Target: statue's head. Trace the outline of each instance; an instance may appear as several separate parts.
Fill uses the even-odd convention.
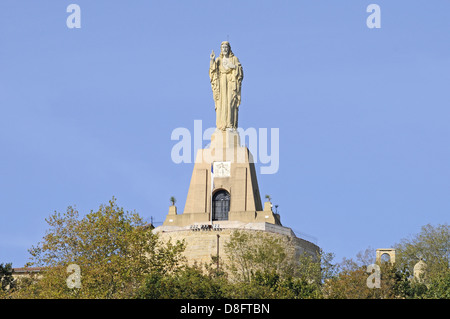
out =
[[[234,55],[231,49],[230,43],[227,41],[223,41],[221,44],[221,51],[220,56],[223,57],[223,56],[229,54],[227,55],[232,56]]]

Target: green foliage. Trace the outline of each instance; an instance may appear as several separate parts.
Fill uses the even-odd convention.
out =
[[[395,245],[396,251],[396,265],[401,278],[397,286],[403,287],[398,292],[401,297],[406,298],[449,298],[450,292],[449,278],[450,274],[449,268],[450,262],[450,228],[448,224],[444,224],[435,226],[429,224],[421,227],[421,232],[402,240],[399,244]],[[413,272],[414,266],[421,258],[425,261],[426,265],[425,275],[422,282],[417,282],[413,277]]]
[[[144,283],[137,293],[135,298],[154,299],[266,299],[321,298],[320,290],[317,287],[297,278],[287,278],[283,279],[275,273],[266,273],[256,272],[253,281],[248,283],[231,281],[223,275],[215,276],[210,274],[206,274],[200,267],[188,267],[171,275],[154,272],[148,275]]]
[[[78,212],[70,206],[63,215],[56,213],[52,215],[46,220],[50,227],[42,241],[30,249],[32,264],[46,268],[39,274],[43,277],[27,288],[21,289],[19,297],[26,298],[30,297],[49,298],[124,298],[132,296],[147,274],[151,272],[172,273],[183,261],[182,252],[185,246],[183,242],[171,243],[164,243],[146,227],[142,218],[136,213],[125,212],[122,208],[118,208],[114,198],[106,205],[101,205],[98,211],[92,211],[84,217],[80,219]],[[69,288],[66,281],[68,277],[67,268],[69,264],[77,264],[81,269],[81,288]]]
[[[437,276],[434,276],[427,287],[427,289],[424,295],[425,298],[438,299],[450,299],[450,271],[448,271],[444,273]]]
[[[373,290],[367,286],[367,266],[374,263],[375,250],[370,248],[358,254],[355,259],[345,259],[339,264],[333,264],[334,255],[321,251],[315,256],[305,253],[295,258],[293,243],[286,237],[258,231],[234,231],[225,246],[227,264],[221,259],[217,270],[217,256],[213,256],[210,264],[187,266],[182,253],[186,247],[184,242],[162,242],[157,235],[152,233],[138,214],[127,212],[117,206],[114,197],[109,203],[81,218],[76,210],[70,206],[64,214],[55,213],[46,220],[50,227],[42,241],[30,249],[31,259],[29,265],[44,267],[42,272],[13,282],[11,264],[0,264],[1,297],[8,298],[140,298],[163,299],[287,299],[326,298],[347,299],[368,298],[385,299],[450,298],[449,245],[449,225],[424,226],[419,234],[403,240],[396,247],[396,264],[381,263],[381,287]],[[82,288],[69,288],[66,281],[68,276],[67,269],[68,264],[77,264],[81,267]],[[422,280],[413,279],[413,268],[421,256],[427,262],[426,275]]]
[[[368,288],[367,281],[371,274],[367,272],[367,265],[362,265],[357,261],[345,259],[339,266],[339,270],[338,275],[326,280],[323,290],[324,297],[328,299],[390,299],[395,297],[394,291],[393,287],[395,283],[395,269],[388,263],[380,265],[380,272],[381,276],[380,281],[380,288]]]
[[[420,233],[402,240],[399,244],[396,245],[397,255],[396,262],[406,264],[409,266],[413,266],[422,257],[427,263],[428,267],[436,267],[436,270],[444,270],[449,267],[450,257],[450,230],[449,225],[445,224],[436,226],[428,225],[423,226]]]
[[[299,264],[297,267],[297,276],[304,281],[312,283],[319,286],[324,284],[326,280],[333,278],[337,275],[338,269],[338,265],[333,264],[334,254],[330,253],[326,253],[321,249],[317,254],[317,256],[313,256],[304,252],[299,258]]]
[[[395,246],[396,250],[396,263],[400,267],[410,269],[411,273],[415,264],[421,259],[422,257],[427,265],[427,273],[431,276],[440,276],[448,272],[450,264],[450,227],[446,224],[435,226],[429,225],[423,226],[420,233],[405,239]]]
[[[253,281],[253,285],[263,290],[263,291],[267,290],[271,293],[267,297],[271,298],[292,299],[312,299],[323,298],[320,289],[320,285],[316,284],[315,282],[306,280],[305,277],[294,277],[290,276],[282,277],[274,272],[265,272],[267,273],[256,272]]]
[[[294,254],[289,251],[290,248],[287,242],[283,241],[280,237],[261,232],[255,232],[241,231],[237,230],[232,233],[229,240],[225,245],[225,250],[229,260],[229,264],[228,268],[236,279],[246,282],[250,282],[255,272],[268,273],[274,271],[278,274],[292,276],[295,269],[295,265]]]
[[[0,292],[6,292],[7,290],[11,290],[15,288],[16,282],[13,277],[12,275],[13,271],[12,267],[12,263],[7,263],[5,264],[1,263],[0,266]]]
[[[202,269],[196,266],[186,267],[172,274],[164,274],[160,272],[151,272],[146,278],[144,283],[137,293],[135,298],[154,299],[204,299],[225,298],[224,290],[227,284],[226,280],[205,274]]]
[[[325,279],[335,276],[335,267],[331,262],[333,258],[333,254],[326,254],[320,251],[316,257],[305,253],[296,261],[295,256],[295,249],[292,243],[286,238],[262,232],[234,231],[225,246],[225,250],[229,260],[228,269],[235,281],[232,297],[239,298],[322,298],[321,287]]]
[[[434,298],[432,299],[450,298],[450,278],[449,265],[450,239],[449,226],[445,224],[436,226],[429,225],[423,226],[420,233],[403,240],[395,246],[396,252],[396,261],[394,265],[387,263],[381,263],[381,284],[379,289],[369,289],[365,283],[369,275],[366,271],[366,265],[373,263],[374,252],[370,250],[359,254],[356,261],[345,259],[339,266],[338,275],[327,282],[324,288],[324,293],[327,298],[379,298],[386,299],[390,298],[413,299]],[[425,259],[426,265],[425,275],[419,281],[413,277],[414,266],[421,258]]]
[[[321,287],[323,279],[330,274],[332,254],[323,254],[322,263],[316,258],[311,258],[306,255],[301,259],[302,267],[299,267],[299,260],[295,260],[288,244],[276,236],[260,232],[235,231],[225,246],[228,258],[231,262],[226,269],[230,271],[230,279],[223,270],[218,272],[215,266],[217,257],[213,255],[211,264],[183,268],[172,274],[154,273],[149,274],[137,294],[137,298],[190,299],[200,298],[213,299],[223,298],[232,299],[279,299],[322,298]],[[321,266],[328,269],[321,272]]]

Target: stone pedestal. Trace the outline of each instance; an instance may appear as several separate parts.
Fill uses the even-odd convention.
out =
[[[235,230],[250,232],[263,232],[268,233],[275,238],[279,238],[286,242],[288,247],[298,260],[304,252],[316,258],[320,250],[318,246],[304,239],[296,237],[290,228],[266,222],[246,223],[235,221],[228,221],[224,222],[220,222],[218,229],[204,229],[195,225],[187,227],[159,226],[152,231],[158,234],[162,240],[175,242],[184,240],[186,244],[186,248],[183,254],[186,258],[189,264],[211,263],[211,256],[216,256],[217,252],[217,234],[220,234],[220,241],[219,252],[222,264],[228,263],[228,257],[225,250],[225,246],[228,241]]]
[[[271,209],[263,210],[253,158],[248,148],[240,145],[240,136],[236,130],[228,131],[217,130],[212,134],[210,147],[198,150],[183,214],[175,215],[169,213],[163,225],[183,227],[195,223],[211,223],[212,197],[216,191],[223,190],[230,194],[230,210],[228,214],[228,220],[232,221],[253,222],[265,222],[281,225],[278,215],[274,214]],[[212,175],[211,169],[216,169]]]
[[[169,210],[168,215],[177,215],[177,207],[174,205],[173,205],[169,207]]]

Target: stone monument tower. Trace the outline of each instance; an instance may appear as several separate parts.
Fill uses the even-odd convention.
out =
[[[178,214],[175,206],[171,206],[162,226],[155,228],[153,232],[158,232],[163,237],[186,240],[187,245],[185,254],[189,261],[208,262],[211,256],[216,253],[216,237],[213,231],[220,231],[222,240],[226,241],[233,230],[238,229],[252,231],[263,231],[287,237],[294,243],[297,253],[305,251],[315,255],[319,248],[314,244],[296,237],[294,233],[290,228],[282,226],[279,215],[272,211],[272,204],[268,201],[262,205],[255,167],[252,155],[247,147],[241,145],[240,137],[237,130],[238,124],[238,113],[241,100],[241,89],[243,78],[243,68],[237,57],[232,53],[230,44],[226,41],[221,43],[221,51],[220,56],[216,58],[213,50],[210,56],[210,63],[209,72],[216,114],[216,129],[211,138],[210,146],[197,152],[184,210],[182,214]]]

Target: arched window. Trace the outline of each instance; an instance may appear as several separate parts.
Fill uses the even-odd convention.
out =
[[[385,253],[381,255],[380,259],[382,263],[386,263],[390,262],[391,256],[387,253]]]
[[[230,207],[230,195],[227,191],[223,190],[221,190],[216,192],[213,196],[213,214],[212,219],[213,221],[228,220],[228,214]]]

